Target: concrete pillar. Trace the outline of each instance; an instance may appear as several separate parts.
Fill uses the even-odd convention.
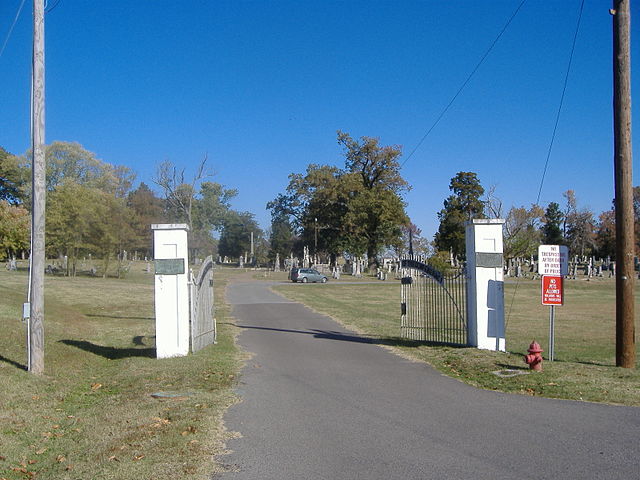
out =
[[[475,219],[466,223],[466,249],[468,282],[467,286],[468,332],[468,345],[483,349],[498,351],[505,351],[504,313],[503,247],[503,229],[504,219]]]
[[[151,227],[154,234],[155,290],[156,342],[157,358],[163,358],[188,355],[190,341],[189,318],[188,261],[187,224],[153,224]]]

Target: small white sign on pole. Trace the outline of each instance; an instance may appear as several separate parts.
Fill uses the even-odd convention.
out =
[[[562,282],[563,276],[568,275],[568,258],[569,252],[567,246],[559,245],[540,245],[538,251],[538,273],[542,276],[543,304],[550,305],[549,344],[549,360],[554,361],[555,339],[555,304],[562,305],[563,291]]]
[[[545,275],[564,276],[568,275],[568,261],[569,251],[567,246],[561,245],[540,245],[538,249],[538,257],[539,261],[538,268],[538,273],[541,275]]]

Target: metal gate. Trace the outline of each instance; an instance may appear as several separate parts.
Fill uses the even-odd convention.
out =
[[[191,351],[195,352],[211,344],[216,342],[216,324],[214,314],[213,271],[214,264],[211,255],[204,260],[196,278],[191,270],[189,275],[190,305],[191,339]]]
[[[446,272],[441,272],[428,265],[425,258],[421,256],[413,255],[401,259],[401,334],[402,338],[413,340],[456,345],[467,345],[466,298],[466,276],[464,268],[454,268]]]

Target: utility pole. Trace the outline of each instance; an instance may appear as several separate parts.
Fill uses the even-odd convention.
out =
[[[634,260],[635,251],[632,170],[631,108],[630,56],[630,0],[613,0],[613,25],[614,49],[613,62],[614,84],[614,149],[615,195],[616,247],[616,366],[628,368],[635,368],[636,355],[635,350],[634,286],[635,277]]]
[[[33,0],[33,45],[32,88],[32,210],[30,277],[29,320],[29,363],[28,368],[31,373],[40,374],[44,373],[44,285],[45,251],[45,79],[44,56],[44,0]]]

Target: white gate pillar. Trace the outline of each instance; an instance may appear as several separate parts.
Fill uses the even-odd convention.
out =
[[[155,285],[156,348],[158,358],[163,358],[188,355],[189,350],[189,317],[190,313],[189,304],[188,277],[188,249],[187,236],[188,226],[184,224],[152,224],[152,228],[154,235]]]
[[[498,351],[505,351],[504,304],[503,257],[503,235],[502,228],[505,220],[499,219],[475,219],[466,223],[466,251],[468,283],[467,288],[467,318],[468,340],[469,345],[482,349]]]

